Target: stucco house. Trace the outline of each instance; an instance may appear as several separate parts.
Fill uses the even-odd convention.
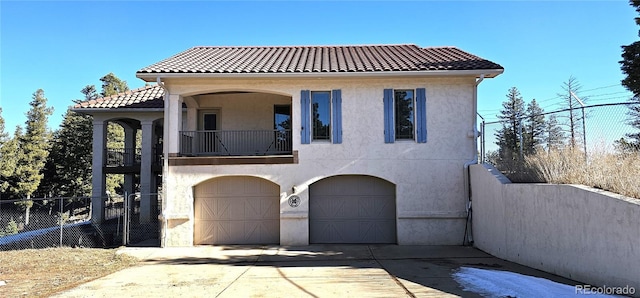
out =
[[[402,245],[417,244],[461,244],[466,224],[468,194],[465,167],[477,161],[476,105],[478,83],[504,72],[500,65],[453,47],[422,47],[406,44],[398,45],[221,47],[195,47],[139,70],[136,76],[152,85],[114,96],[80,103],[73,110],[94,115],[93,220],[100,223],[104,218],[104,198],[106,173],[125,174],[125,188],[132,188],[132,175],[139,175],[142,196],[140,221],[161,222],[161,246],[188,246],[206,244],[261,244],[306,245],[312,243],[393,243]],[[125,149],[119,149],[120,166],[111,168],[108,164],[116,152],[106,147],[105,130],[107,121],[121,123],[126,131]],[[142,148],[135,149],[135,130],[142,130]],[[161,206],[149,195],[162,192]],[[152,211],[157,207],[162,211],[157,219]],[[126,158],[138,161],[126,164]]]

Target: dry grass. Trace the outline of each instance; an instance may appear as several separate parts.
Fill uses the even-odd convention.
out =
[[[625,154],[608,152],[604,150],[590,153],[586,161],[583,151],[567,149],[549,152],[539,152],[534,155],[526,157],[526,167],[530,169],[536,179],[541,178],[544,182],[563,184],[581,184],[602,189],[638,199],[640,198],[640,157],[637,153]]]
[[[107,275],[135,264],[137,259],[124,255],[117,255],[113,249],[102,249],[51,248],[47,249],[36,249],[9,251],[0,252],[0,285],[3,281],[7,284],[0,286],[0,297],[45,297],[55,293]]]

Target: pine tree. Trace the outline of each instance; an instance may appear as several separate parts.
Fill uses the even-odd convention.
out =
[[[619,61],[622,71],[626,76],[622,81],[622,85],[632,92],[633,96],[630,101],[637,104],[627,106],[629,107],[630,125],[638,131],[626,135],[632,140],[621,140],[630,150],[640,151],[640,41],[637,41],[629,45],[622,46],[623,51],[621,56],[623,60]],[[631,0],[629,4],[635,8],[636,12],[640,13],[640,0]],[[636,17],[635,21],[637,25],[640,25],[640,17]]]
[[[22,136],[22,130],[20,126],[17,126],[13,138],[3,137],[3,143],[0,147],[0,194],[2,194],[1,198],[7,199],[14,198],[17,180],[15,176],[15,169],[18,163],[19,140]],[[7,135],[6,133],[2,133],[3,135]]]
[[[2,145],[8,141],[8,133],[5,132],[5,121],[2,115],[2,107],[0,107],[0,147],[2,147]]]
[[[520,126],[519,128],[521,118],[524,117],[524,102],[517,88],[513,87],[508,90],[507,96],[507,100],[502,103],[503,108],[497,117],[503,121],[503,127],[496,134],[497,140],[496,144],[499,146],[498,153],[500,160],[506,161],[519,159],[520,141]]]
[[[4,145],[10,140],[7,133],[5,131],[5,121],[2,115],[2,109],[0,106],[0,199],[2,199],[1,195],[5,190],[8,186],[8,183],[5,181],[7,176],[12,173],[13,165],[10,165],[9,162],[8,157],[6,157],[3,149]]]
[[[544,112],[534,98],[527,106],[526,115],[524,122],[523,138],[524,154],[533,154],[540,148],[544,141],[545,125],[545,119],[543,114]]]
[[[40,190],[57,196],[68,197],[89,196],[91,191],[92,144],[92,120],[90,116],[77,113],[67,109],[60,127],[53,135],[50,152],[45,169],[45,173],[46,181]],[[79,143],[78,140],[87,140]]]
[[[563,147],[564,143],[565,137],[564,133],[558,122],[556,114],[552,114],[546,122],[545,129],[545,137],[544,141],[547,149],[549,151],[553,150],[557,150]]]
[[[46,106],[47,102],[42,89],[38,89],[33,95],[33,99],[30,103],[31,108],[27,113],[27,117],[25,134],[19,140],[20,148],[18,162],[15,171],[19,179],[16,186],[17,186],[18,193],[26,195],[26,201],[17,203],[25,209],[25,224],[29,225],[29,213],[32,205],[31,196],[37,189],[43,176],[42,171],[45,165],[49,151],[51,134],[47,127],[48,117],[53,113],[53,109]]]
[[[100,80],[102,83],[102,91],[100,95],[103,97],[119,94],[118,93],[124,92],[129,90],[128,86],[126,82],[121,80],[116,76],[112,73],[109,73],[101,78]]]
[[[569,109],[567,119],[567,123],[565,124],[567,133],[569,137],[569,146],[575,149],[578,145],[582,135],[582,116],[581,111],[577,110],[582,106],[580,104],[574,95],[579,95],[581,87],[577,79],[572,76],[561,86],[563,92],[557,94],[563,99],[564,108]],[[582,102],[586,102],[587,98],[581,98]]]

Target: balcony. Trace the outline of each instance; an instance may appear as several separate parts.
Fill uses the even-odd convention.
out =
[[[180,131],[180,152],[175,156],[169,156],[169,166],[216,165],[261,164],[298,164],[297,151],[292,150],[292,139],[290,130],[276,130],[235,130],[223,131],[219,130],[197,131]]]
[[[292,155],[291,130],[232,130],[228,131],[216,130],[210,130],[208,131],[181,131],[180,146],[180,156],[258,156],[281,155]]]
[[[139,171],[142,159],[142,148],[105,148],[105,169],[107,173],[126,173]],[[157,172],[161,170],[162,162],[162,150],[161,143],[153,147],[152,165],[153,171]]]
[[[130,166],[139,165],[141,162],[141,148],[106,148],[105,153],[106,158],[105,165],[108,167],[113,167]]]

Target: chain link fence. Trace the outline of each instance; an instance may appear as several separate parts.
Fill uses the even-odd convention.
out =
[[[632,125],[632,121],[638,120],[630,115],[631,108],[640,108],[639,103],[623,103],[594,105],[542,113],[543,121],[538,121],[535,127],[539,130],[532,129],[534,121],[528,115],[506,121],[482,121],[480,126],[481,136],[479,144],[479,160],[493,165],[514,183],[542,183],[581,184],[610,191],[627,196],[640,199],[640,182],[637,178],[640,174],[640,145],[637,140],[627,136],[639,134],[640,130]]]
[[[105,201],[104,216],[104,221],[100,223],[94,223],[91,219],[91,213],[96,211],[91,209],[91,197],[77,197],[35,198],[28,200],[0,200],[0,251],[9,250],[46,248],[51,247],[95,247],[99,248],[116,247],[122,245],[159,246],[160,225],[158,219],[162,203],[162,194],[141,195],[137,193],[126,196],[112,196],[101,199]]]
[[[628,134],[640,132],[630,125],[629,107],[638,103],[625,102],[620,103],[593,105],[571,109],[566,109],[543,113],[545,124],[542,130],[540,149],[548,150],[555,146],[574,146],[587,155],[591,152],[636,150],[640,148],[634,148],[635,144],[626,144],[618,142]],[[509,120],[499,121],[483,121],[484,117],[479,119],[481,136],[479,146],[480,161],[497,165],[499,157],[499,131],[508,124]],[[520,117],[522,127],[526,130],[527,116]],[[558,122],[556,126],[559,130],[554,131],[554,126],[549,124],[550,120]],[[570,113],[574,119],[573,131],[570,122]],[[519,140],[518,145],[522,147],[523,141]],[[513,153],[519,155],[524,154],[517,151]]]

